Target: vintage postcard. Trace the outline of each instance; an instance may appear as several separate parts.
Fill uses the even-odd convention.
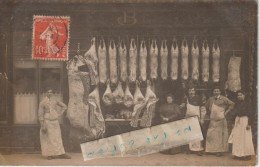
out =
[[[0,5],[0,166],[136,166],[256,166],[258,162],[258,149],[257,64],[257,19],[258,8],[256,0],[97,0],[1,0]]]

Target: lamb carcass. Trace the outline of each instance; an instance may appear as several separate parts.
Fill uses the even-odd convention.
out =
[[[135,42],[135,40],[133,39],[131,39],[129,51],[129,81],[131,82],[135,82],[136,80],[137,66],[136,62],[137,64],[137,48]]]
[[[102,98],[103,101],[105,105],[109,106],[110,105],[113,103],[113,94],[110,87],[110,83],[108,80],[107,85],[107,87]]]
[[[144,40],[141,41],[140,52],[139,64],[140,76],[140,81],[144,82],[145,80],[146,82],[147,76],[147,70],[146,72],[147,66],[147,50],[146,45]]]
[[[206,39],[203,43],[202,50],[202,79],[204,82],[208,82],[209,78],[209,49]]]
[[[128,84],[127,84],[125,92],[124,101],[124,105],[129,108],[130,107],[134,104],[134,99],[129,89],[129,88]]]
[[[156,40],[152,40],[151,46],[150,49],[150,78],[153,79],[157,79],[158,75],[158,71],[157,73],[158,69],[158,49],[157,45]]]
[[[212,52],[212,60],[213,58],[212,67],[212,72],[213,72],[212,74],[213,82],[219,82],[220,77],[219,73],[220,69],[220,50],[218,45],[216,41],[215,40],[213,45]]]
[[[163,80],[167,80],[168,76],[168,50],[166,42],[166,40],[163,40],[161,46],[160,52],[161,64],[161,77]]]
[[[127,56],[126,58],[127,54],[127,51],[125,43],[122,41],[121,40],[119,47],[119,52],[120,68],[120,75],[121,81],[126,82],[127,80]]]
[[[121,82],[118,82],[118,86],[117,87],[112,94],[113,94],[113,98],[115,102],[115,103],[120,104],[124,102],[124,91],[123,91]]]
[[[111,42],[110,40],[109,53],[109,57],[110,73],[110,80],[112,84],[116,84],[118,79],[117,72],[117,52],[116,47],[113,39]]]
[[[187,80],[189,76],[189,72],[188,67],[189,67],[188,62],[188,56],[189,52],[187,40],[185,38],[182,42],[181,50],[182,62],[182,78],[183,80]]]
[[[102,84],[106,83],[107,79],[107,53],[105,43],[103,39],[99,41],[101,42],[100,43],[98,48],[98,52],[99,66],[99,79],[100,83],[104,83]]]
[[[171,79],[173,80],[177,80],[178,76],[178,64],[179,50],[178,46],[177,41],[178,40],[174,39],[172,44],[171,51]]]
[[[197,40],[193,40],[192,45],[191,53],[192,69],[192,79],[194,80],[198,80],[199,78],[199,58],[198,60],[199,56],[199,50],[197,42]]]

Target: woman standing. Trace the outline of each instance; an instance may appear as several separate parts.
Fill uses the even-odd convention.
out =
[[[250,107],[250,105],[245,99],[245,94],[244,92],[240,90],[237,94],[237,98],[238,100],[235,106],[234,113],[236,118],[235,119],[235,124],[233,129],[229,138],[229,143],[233,143],[232,150],[232,155],[234,155],[236,159],[237,158],[244,160],[249,160],[251,159],[251,155],[255,154],[253,145],[252,138],[251,126],[253,122],[252,119],[252,115]]]
[[[161,122],[161,123],[165,123],[174,121],[182,119],[182,115],[180,110],[179,105],[174,102],[174,96],[171,94],[167,94],[166,97],[166,103],[160,106],[159,115]],[[178,147],[174,147],[176,148],[166,150],[161,152],[161,153],[168,154],[176,154],[181,152],[182,147],[180,146]]]

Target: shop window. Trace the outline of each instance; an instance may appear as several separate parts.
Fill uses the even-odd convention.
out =
[[[61,101],[63,100],[62,86],[62,62],[41,62],[37,63],[37,61],[31,60],[23,61],[25,60],[19,60],[15,62],[14,75],[14,124],[38,124],[38,108],[39,104],[46,96],[46,91],[48,88],[52,88],[54,92],[53,97]],[[63,122],[61,117],[60,121]]]
[[[14,123],[17,124],[33,124],[37,123],[37,88],[36,90],[37,84],[36,67],[37,67],[35,62],[31,61],[21,61],[15,63],[14,76]]]

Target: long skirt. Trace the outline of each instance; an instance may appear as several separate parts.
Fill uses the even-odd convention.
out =
[[[228,141],[230,143],[232,143],[232,155],[239,157],[247,156],[255,154],[254,149],[252,138],[252,134],[251,129],[247,130],[246,128],[248,124],[248,117],[246,116],[242,116],[244,117],[236,117],[235,122],[235,124]]]
[[[47,132],[45,133],[40,130],[40,138],[42,154],[44,156],[53,156],[65,154],[61,136],[61,132],[59,122],[58,120],[51,121],[49,120],[43,120],[46,122],[44,122],[47,129]]]
[[[221,152],[227,152],[228,150],[228,134],[227,123],[226,119],[215,121],[217,120],[211,120],[209,126],[207,133],[206,142],[206,152],[210,152],[214,153]]]

